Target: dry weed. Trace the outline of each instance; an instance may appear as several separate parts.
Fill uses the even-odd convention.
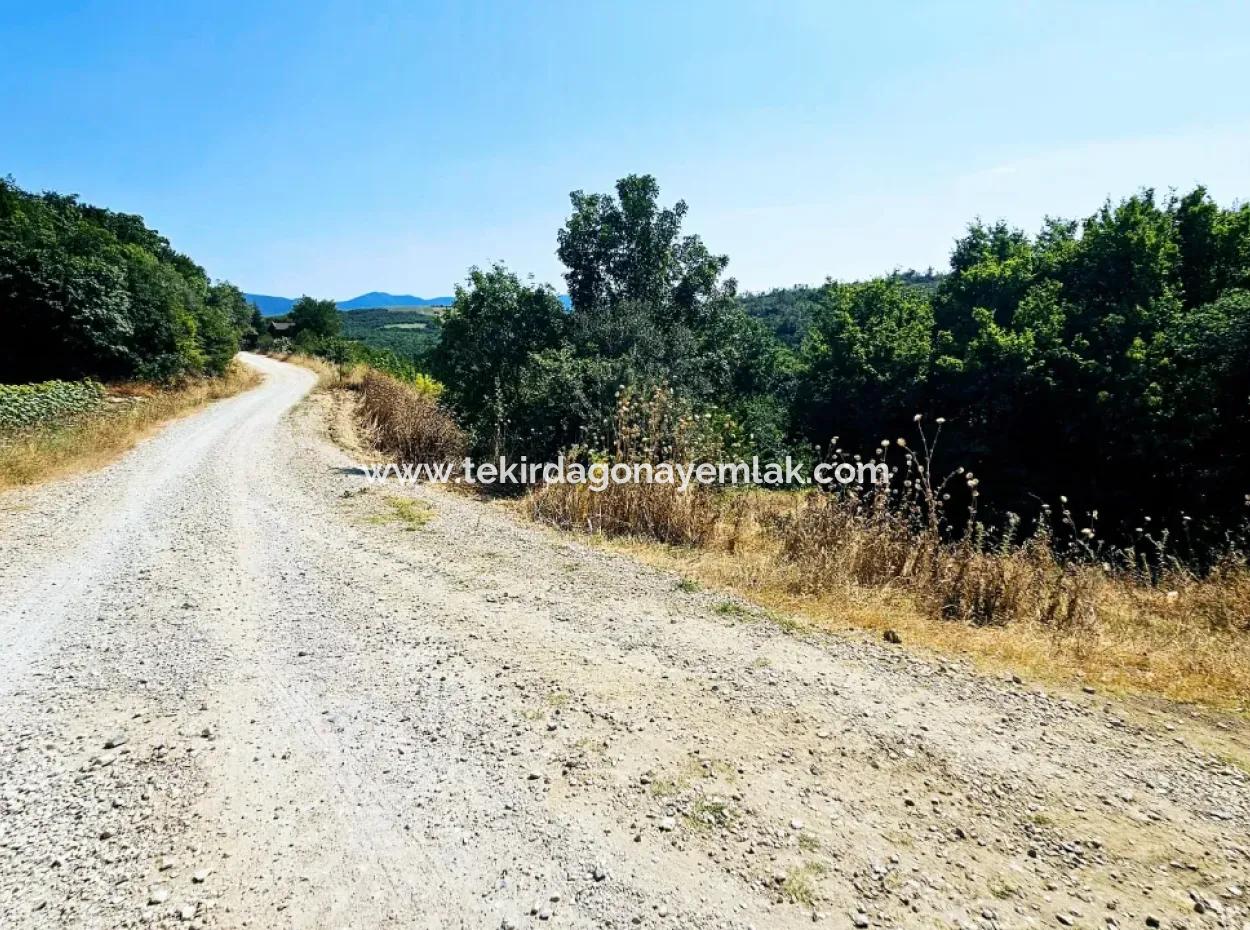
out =
[[[370,368],[360,377],[359,388],[362,399],[362,414],[380,450],[398,462],[416,464],[430,464],[455,461],[463,457],[467,448],[466,436],[451,417],[429,393]]]
[[[31,484],[69,473],[99,467],[128,450],[160,426],[209,402],[236,394],[259,383],[260,375],[250,367],[234,362],[222,377],[189,379],[173,387],[165,387],[146,382],[119,383],[108,386],[109,401],[100,412],[49,424],[0,441],[0,488]]]

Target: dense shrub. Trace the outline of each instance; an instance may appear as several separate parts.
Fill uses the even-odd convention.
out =
[[[0,384],[0,430],[16,430],[95,410],[100,406],[104,395],[103,387],[92,379],[74,382],[58,381],[16,385]]]
[[[871,281],[789,289],[742,300],[726,271],[728,261],[682,231],[685,203],[662,208],[654,178],[633,175],[618,182],[614,195],[577,192],[557,242],[571,305],[563,309],[553,289],[526,281],[504,268],[474,269],[447,315],[432,369],[448,386],[448,400],[479,451],[545,459],[585,441],[608,418],[619,392],[670,388],[694,411],[726,426],[749,456],[808,458],[835,435],[851,453],[870,454],[883,437],[899,437],[919,411],[948,419],[943,463],[966,466],[993,479],[978,506],[979,520],[1001,530],[1020,514],[1032,533],[1039,504],[1067,496],[1075,513],[1099,516],[1099,535],[1144,553],[1166,534],[1202,570],[1210,567],[1249,512],[1245,496],[1250,489],[1250,212],[1250,205],[1218,206],[1202,188],[1160,199],[1150,189],[1105,205],[1081,220],[1048,219],[1033,237],[1002,223],[973,223],[955,245],[946,272],[898,272]],[[950,491],[951,534],[962,534],[973,499],[958,485]],[[1071,531],[1059,525],[1055,537],[1066,544]],[[1165,565],[1152,554],[1156,576]]]
[[[892,279],[857,285],[829,284],[807,309],[809,327],[803,342],[795,414],[799,436],[816,443],[836,434],[849,449],[865,450],[905,429],[918,410],[948,418],[945,460],[985,474],[993,483],[982,503],[982,517],[1001,527],[1011,512],[1025,514],[1067,495],[1075,512],[1100,514],[1100,533],[1123,545],[1137,544],[1151,527],[1187,541],[1202,562],[1245,517],[1244,495],[1250,488],[1250,277],[1250,205],[1221,209],[1199,188],[1161,200],[1148,190],[1103,207],[1081,221],[1048,219],[1035,237],[1001,223],[974,223],[955,245],[950,265],[931,297]]]
[[[253,310],[236,287],[223,283],[211,284],[204,271],[136,217],[82,204],[76,197],[28,193],[0,178],[0,332],[0,382],[12,383],[80,377],[170,379],[187,374],[223,373],[238,348],[241,336],[253,332]]]

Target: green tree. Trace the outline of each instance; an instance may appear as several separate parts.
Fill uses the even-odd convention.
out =
[[[188,374],[222,372],[234,353],[245,320],[219,304],[203,270],[137,217],[80,203],[76,197],[50,193],[35,195],[21,190],[9,180],[0,180],[0,323],[7,337],[0,341],[0,378],[14,381],[87,376],[173,378]]]
[[[307,332],[322,337],[337,336],[341,328],[341,318],[336,303],[332,300],[320,300],[304,295],[295,301],[289,315],[297,333]]]
[[[837,435],[846,448],[868,452],[883,435],[895,435],[921,407],[933,357],[934,337],[934,310],[923,294],[897,280],[880,279],[861,284],[827,284],[800,353],[802,367],[798,391],[799,415],[807,437],[824,444]]]
[[[565,277],[572,306],[580,314],[613,308],[628,300],[652,306],[667,305],[689,316],[701,302],[721,294],[720,277],[728,263],[728,257],[711,254],[698,236],[681,236],[681,225],[688,208],[683,200],[668,208],[658,206],[659,186],[651,175],[630,175],[616,183],[617,196],[576,191],[570,195],[573,211],[558,235],[557,255],[567,268]]]
[[[455,302],[444,319],[441,340],[432,359],[435,373],[447,386],[446,398],[480,447],[502,452],[508,449],[509,424],[523,387],[522,373],[532,355],[553,347],[560,343],[568,322],[562,305],[551,287],[524,282],[500,263],[488,269],[471,268],[466,284],[457,287]]]

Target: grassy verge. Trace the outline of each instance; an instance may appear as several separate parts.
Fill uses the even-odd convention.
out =
[[[8,436],[0,436],[0,489],[33,484],[47,479],[102,466],[126,451],[164,424],[209,402],[236,394],[259,383],[259,373],[235,361],[223,377],[189,380],[175,387],[163,387],[146,383],[129,383],[109,385],[106,404],[99,412],[70,417]]]
[[[727,494],[699,491],[681,494],[668,485],[613,485],[598,493],[573,485],[552,485],[532,491],[518,507],[536,521],[590,535],[601,543],[681,575],[681,591],[706,586],[734,593],[771,611],[786,631],[859,629],[891,634],[889,640],[968,657],[988,670],[1009,671],[1040,681],[1095,684],[1102,690],[1160,696],[1245,714],[1250,712],[1250,572],[1243,553],[1231,551],[1219,571],[1199,577],[1175,565],[1149,583],[1126,562],[1117,567],[1073,555],[1042,528],[1026,539],[982,545],[953,539],[920,517],[939,508],[918,509],[915,497],[903,501],[772,491]],[[361,428],[384,458],[399,461],[437,461],[460,454],[465,440],[432,400],[388,378],[373,376],[355,384],[363,399]],[[911,484],[931,502],[937,497],[926,482]],[[739,615],[728,601],[724,613]]]
[[[904,643],[968,657],[985,670],[1014,672],[1042,682],[1083,681],[1111,691],[1156,695],[1242,713],[1250,712],[1250,642],[1244,634],[1214,632],[1186,621],[1183,611],[1143,610],[1131,592],[1110,590],[1102,594],[1106,610],[1097,623],[1078,631],[1058,632],[1030,622],[983,628],[934,619],[918,606],[910,593],[887,588],[875,589],[852,585],[815,594],[798,591],[792,572],[764,551],[734,553],[669,546],[638,538],[599,539],[601,544],[705,585],[736,594],[788,618],[783,626],[796,631],[894,630]]]
[[[1096,684],[1101,690],[1159,696],[1244,714],[1250,712],[1250,583],[1244,566],[1207,579],[1173,577],[1165,585],[1148,585],[1123,574],[1056,566],[1047,553],[1018,550],[967,557],[948,553],[932,572],[916,569],[923,555],[908,552],[909,574],[882,568],[898,554],[883,545],[873,524],[821,528],[800,516],[806,502],[798,495],[763,491],[725,507],[711,528],[706,513],[700,513],[699,545],[658,542],[652,528],[593,534],[598,543],[682,576],[688,588],[708,587],[736,594],[786,619],[782,626],[789,631],[892,631],[903,643],[967,657],[984,669],[1017,673],[1039,681]],[[539,521],[576,528],[579,522],[567,519],[570,502],[554,502],[551,495],[579,493],[552,487],[532,493],[524,509]],[[970,584],[981,598],[990,595],[1012,606],[984,624],[950,616],[949,605],[965,598]],[[1042,602],[1065,599],[1065,611],[1055,612]],[[602,529],[594,520],[581,520],[582,528]],[[795,533],[802,534],[803,548],[795,549]]]
[[[324,390],[339,385],[344,379],[344,375],[340,367],[317,357],[298,352],[287,354],[275,354],[271,356],[280,361],[306,368],[316,374],[317,380],[314,391]]]

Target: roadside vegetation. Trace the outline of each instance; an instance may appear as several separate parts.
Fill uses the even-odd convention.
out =
[[[431,379],[415,383],[406,383],[387,374],[373,369],[366,369],[356,382],[361,398],[361,412],[378,447],[389,456],[406,463],[423,464],[458,460],[466,453],[467,445],[465,434],[437,401],[442,387]]]
[[[1250,683],[1250,578],[1246,558],[1250,479],[1250,207],[1221,208],[1201,189],[1160,199],[1149,190],[1103,205],[1083,220],[1048,220],[1034,237],[1001,223],[973,223],[954,247],[949,270],[893,273],[879,279],[740,296],[722,257],[682,230],[685,204],[662,208],[654,179],[635,176],[621,180],[614,195],[576,193],[558,242],[571,308],[550,289],[499,265],[469,271],[428,363],[473,455],[549,462],[558,454],[586,463],[780,460],[887,463],[890,486],[831,490],[701,488],[684,493],[665,485],[618,485],[599,493],[566,484],[536,488],[523,504],[534,519],[611,538],[695,580],[739,592],[814,627],[888,629],[890,638],[958,651],[1047,677],[1081,677],[1114,686],[1244,709]]]
[[[977,522],[1004,528],[1014,515],[1029,529],[1065,496],[1080,530],[1139,552],[1165,539],[1168,551],[1207,566],[1245,526],[1250,474],[1250,206],[1222,209],[1201,189],[1160,199],[1150,190],[1104,205],[1082,220],[1049,220],[1035,236],[1002,224],[973,223],[955,245],[947,272],[904,273],[742,300],[723,257],[683,230],[685,204],[663,207],[653,178],[629,177],[612,194],[573,194],[571,215],[557,236],[571,307],[567,312],[552,291],[499,266],[473,270],[446,316],[431,366],[478,451],[547,460],[576,445],[588,456],[612,454],[617,403],[623,392],[639,403],[662,391],[674,412],[706,421],[727,456],[771,460],[787,455],[809,463],[836,453],[868,459],[885,439],[910,438],[916,414],[946,423],[932,466],[936,474],[962,468],[979,476]],[[947,490],[954,525],[962,529],[972,508],[971,489],[959,481]]]
[[[19,427],[0,427],[0,489],[32,484],[65,474],[100,467],[125,452],[162,425],[209,402],[231,396],[258,384],[261,377],[253,369],[236,362],[229,365],[222,375],[183,378],[171,383],[136,381],[110,383],[107,387],[91,382],[70,382],[73,395],[84,400],[72,410],[59,407],[55,413]],[[9,420],[10,398],[28,386],[0,386],[0,421]]]
[[[99,409],[105,396],[104,387],[91,379],[80,381],[50,381],[33,384],[0,385],[0,430],[11,431],[27,429],[72,416],[90,413]]]
[[[0,487],[28,484],[68,471],[97,466],[126,450],[155,427],[207,401],[227,396],[256,383],[256,374],[232,361],[241,346],[255,344],[257,315],[234,285],[211,281],[204,271],[138,217],[85,204],[70,195],[25,192],[8,179],[0,179],[0,382]]]
[[[0,343],[0,382],[12,384],[56,379],[79,380],[172,382],[182,377],[223,375],[242,343],[255,338],[254,309],[232,284],[211,281],[201,267],[173,249],[168,240],[144,224],[142,218],[81,203],[77,197],[51,193],[34,194],[21,190],[11,180],[0,179],[0,311],[5,337]]]

